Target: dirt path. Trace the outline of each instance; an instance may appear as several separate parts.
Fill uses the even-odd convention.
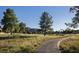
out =
[[[54,40],[50,40],[42,44],[41,47],[36,51],[39,53],[60,53],[59,48],[58,50],[58,46],[61,41],[62,40],[66,40],[64,39],[52,39]]]

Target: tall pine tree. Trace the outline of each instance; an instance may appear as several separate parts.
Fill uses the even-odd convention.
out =
[[[7,9],[6,10],[3,14],[4,14],[3,19],[2,18],[1,22],[3,26],[3,31],[6,32],[11,33],[12,34],[15,30],[17,24],[18,26],[18,21],[16,16],[13,10],[9,8]]]
[[[48,14],[50,13],[44,12],[43,12],[41,17],[40,20],[41,18],[39,25],[40,23],[40,26],[41,30],[44,35],[44,36],[49,32],[51,31],[51,27],[53,22],[52,21],[52,16]]]

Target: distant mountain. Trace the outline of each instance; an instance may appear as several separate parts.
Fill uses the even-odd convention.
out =
[[[40,33],[41,30],[36,28],[28,28],[27,32],[28,31],[30,33]]]

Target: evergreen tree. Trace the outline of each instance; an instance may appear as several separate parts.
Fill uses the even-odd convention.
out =
[[[75,15],[72,19],[72,23],[65,23],[66,25],[70,27],[77,28],[79,23],[79,6],[75,6],[70,8],[70,12],[75,13]]]
[[[40,20],[41,18],[39,25],[40,23],[40,26],[41,30],[44,35],[44,36],[49,32],[51,31],[51,27],[53,22],[52,21],[52,16],[48,15],[50,14],[46,12],[43,12],[41,17]]]
[[[11,34],[15,31],[16,25],[17,27],[18,22],[17,18],[13,10],[9,8],[5,10],[7,11],[4,12],[3,20],[2,18],[1,23],[3,26],[3,31],[6,32],[11,33]]]
[[[26,26],[26,24],[22,22],[19,24],[20,30],[21,33],[25,33],[27,29]]]

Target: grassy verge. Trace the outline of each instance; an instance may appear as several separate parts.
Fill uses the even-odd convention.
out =
[[[70,38],[64,41],[60,44],[60,48],[61,52],[66,53],[79,53],[79,34],[76,34],[72,35],[69,37]]]
[[[5,53],[22,53],[20,52],[24,53],[28,52],[26,53],[32,52],[36,52],[37,49],[40,45],[41,44],[46,41],[50,39],[59,38],[63,37],[64,36],[56,35],[46,35],[44,38],[44,35],[36,34],[15,34],[11,35],[7,34],[0,34],[0,52]]]

